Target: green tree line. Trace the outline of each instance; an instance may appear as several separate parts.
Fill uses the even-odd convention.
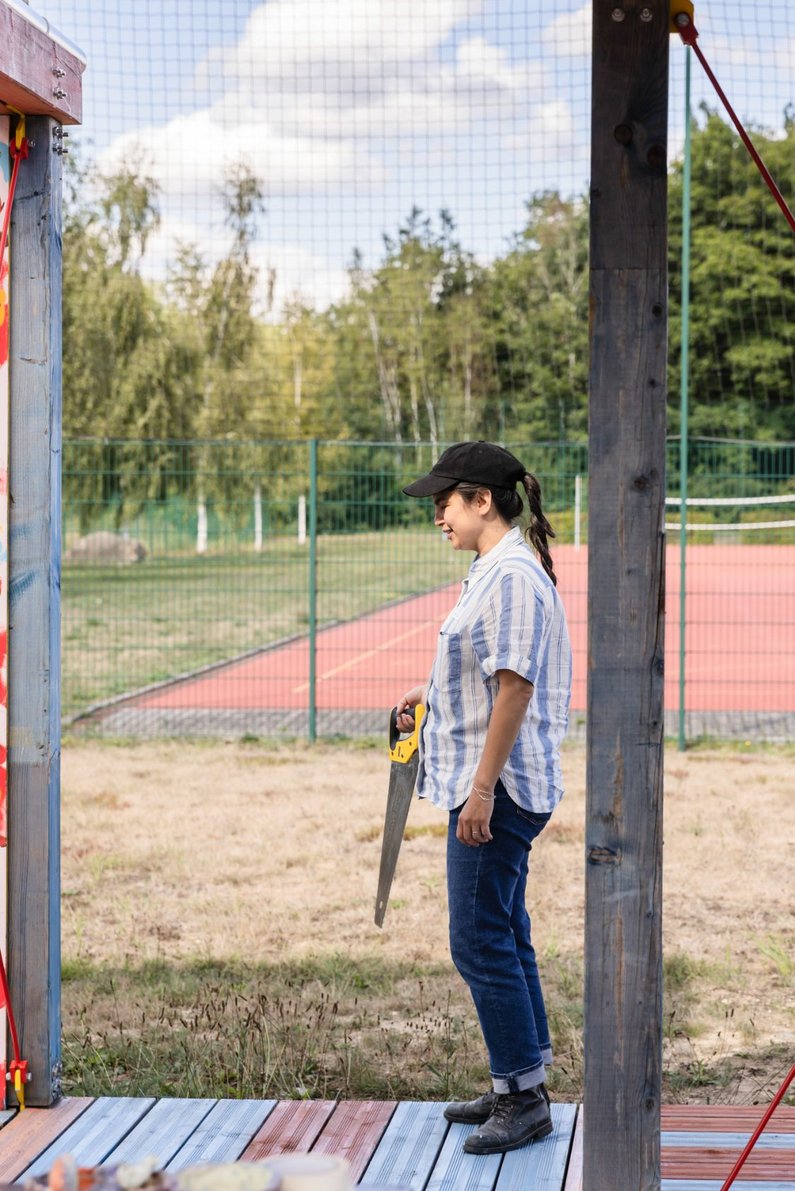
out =
[[[527,200],[525,222],[500,258],[483,264],[459,241],[453,214],[410,211],[402,225],[384,234],[381,260],[368,268],[353,245],[347,294],[322,312],[295,301],[277,318],[257,316],[257,275],[250,253],[259,227],[268,228],[260,181],[242,164],[217,194],[229,229],[229,248],[220,260],[209,262],[195,244],[177,247],[167,281],[157,285],[141,277],[141,260],[159,219],[157,182],[136,162],[110,177],[101,177],[88,165],[72,167],[66,198],[64,238],[64,427],[66,436],[132,439],[322,438],[433,444],[464,437],[583,441],[587,432],[588,303],[588,215],[586,202],[547,191]],[[795,440],[795,254],[791,232],[737,136],[716,114],[702,110],[692,142],[691,427],[695,435]],[[670,177],[670,431],[678,430],[683,169],[674,162]],[[795,121],[788,113],[781,136],[754,134],[760,151],[785,196],[795,196]],[[147,476],[153,496],[162,480],[155,465]]]

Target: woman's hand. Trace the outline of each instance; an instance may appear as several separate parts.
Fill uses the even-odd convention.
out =
[[[456,833],[457,840],[468,846],[476,847],[491,841],[490,821],[492,816],[494,804],[493,789],[487,791],[485,787],[479,787],[473,784],[471,792],[459,815]]]
[[[414,728],[414,720],[413,709],[418,703],[423,702],[425,689],[423,685],[419,685],[402,695],[397,704],[396,724],[400,733],[411,733]]]

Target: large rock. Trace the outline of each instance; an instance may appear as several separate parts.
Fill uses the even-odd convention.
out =
[[[65,562],[127,565],[143,561],[146,557],[146,548],[142,542],[124,535],[102,530],[93,532],[81,538],[70,547],[65,556]]]

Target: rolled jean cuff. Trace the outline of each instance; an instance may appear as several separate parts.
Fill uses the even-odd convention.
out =
[[[541,1047],[541,1055],[542,1061],[547,1067],[553,1064],[553,1053],[551,1045],[546,1047]]]
[[[530,1069],[505,1075],[491,1074],[494,1092],[500,1095],[509,1094],[529,1090],[545,1082],[545,1070],[543,1062]]]

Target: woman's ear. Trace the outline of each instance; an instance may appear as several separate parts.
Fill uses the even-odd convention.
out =
[[[478,511],[481,515],[486,516],[490,513],[493,507],[493,495],[489,488],[479,488],[476,497],[476,506]]]

